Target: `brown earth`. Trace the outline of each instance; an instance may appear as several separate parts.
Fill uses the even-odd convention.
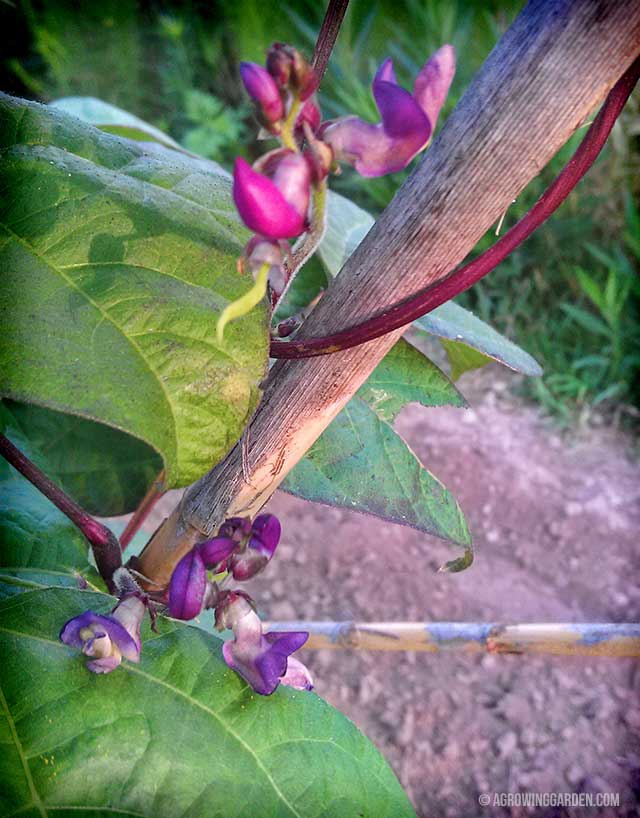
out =
[[[540,621],[638,621],[640,610],[637,549],[640,518],[640,471],[633,439],[613,431],[590,429],[562,436],[553,424],[509,395],[504,375],[490,369],[462,377],[461,387],[475,408],[469,410],[405,408],[396,426],[422,460],[457,496],[469,521],[477,551],[474,566],[460,574],[438,574],[437,567],[451,555],[439,539],[348,511],[314,505],[278,492],[268,509],[281,517],[285,534],[277,559],[250,589],[269,620],[297,619],[531,622]],[[637,815],[640,787],[640,663],[628,659],[337,651],[302,652],[315,677],[317,693],[344,712],[373,740],[393,766],[421,816],[610,816]],[[480,807],[480,793],[520,792],[620,793],[619,809]],[[149,530],[160,520],[155,512]]]

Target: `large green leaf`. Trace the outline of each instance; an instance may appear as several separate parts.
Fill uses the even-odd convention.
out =
[[[61,98],[52,102],[50,106],[74,116],[97,127],[106,132],[138,141],[153,141],[170,148],[181,150],[180,146],[170,137],[155,127],[136,116],[112,104],[94,97],[81,97],[75,96]]]
[[[247,234],[232,208],[229,177],[215,172],[211,164],[162,147],[142,145],[111,136],[53,109],[3,96],[0,100],[0,147],[3,153],[0,187],[0,320],[5,328],[0,348],[0,392],[8,397],[100,421],[146,441],[163,456],[169,486],[187,483],[199,476],[231,448],[256,406],[267,359],[268,340],[266,304],[229,326],[222,349],[215,341],[215,325],[222,309],[252,286],[250,280],[237,274],[235,261]]]
[[[531,356],[468,311],[453,302],[449,301],[415,322],[414,326],[442,339],[448,339],[465,344],[514,370],[527,375],[542,375],[542,369]],[[372,216],[349,200],[332,192],[329,197],[327,230],[319,249],[320,256],[328,272],[335,276],[374,224]]]
[[[126,663],[107,676],[90,675],[80,654],[57,640],[63,622],[89,608],[104,613],[112,607],[113,598],[91,592],[57,589],[27,591],[0,602],[0,645],[5,660],[0,667],[0,709],[2,713],[2,733],[0,814],[5,815],[113,815],[156,818],[219,816],[230,818],[362,816],[377,818],[415,814],[394,775],[372,744],[344,717],[312,693],[280,688],[269,698],[257,697],[221,659],[220,642],[203,631],[161,619],[159,635],[144,631],[141,664]]]
[[[439,481],[423,467],[407,445],[388,423],[384,422],[362,398],[356,396],[346,406],[287,477],[281,487],[292,494],[316,501],[366,512],[385,519],[414,527],[465,547],[465,557],[468,565],[471,540],[463,514],[455,499]],[[456,570],[461,566],[456,562],[448,568]]]
[[[8,407],[15,422],[23,429],[46,462],[42,467],[49,478],[91,514],[113,516],[129,513],[135,509],[162,468],[162,461],[156,452],[143,442],[109,426],[36,406],[8,401]]]

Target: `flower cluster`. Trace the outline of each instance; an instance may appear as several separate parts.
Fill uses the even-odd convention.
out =
[[[246,246],[239,267],[250,271],[256,279],[255,291],[226,308],[218,324],[219,341],[228,321],[243,314],[260,301],[269,285],[274,305],[286,289],[295,270],[288,241],[305,233],[314,235],[315,244],[320,241],[324,227],[326,179],[330,172],[339,172],[339,162],[351,163],[362,176],[373,177],[402,170],[428,144],[455,72],[455,54],[452,46],[446,45],[437,50],[419,72],[412,93],[398,86],[391,58],[383,61],[373,81],[373,95],[380,114],[380,123],[372,124],[352,115],[323,123],[316,95],[318,80],[311,66],[297,50],[277,42],[269,50],[265,67],[254,63],[242,63],[240,71],[244,86],[256,106],[258,118],[266,134],[279,140],[280,146],[268,152],[251,165],[241,157],[236,160],[233,176],[233,196],[240,218],[254,234]]]
[[[244,591],[223,589],[224,577],[220,583],[208,577],[208,571],[215,577],[224,574],[238,581],[247,581],[262,571],[272,557],[280,539],[281,529],[279,521],[274,515],[266,514],[257,517],[253,522],[246,518],[231,518],[224,522],[216,537],[199,544],[181,559],[173,572],[169,589],[169,614],[175,618],[188,620],[197,616],[206,608],[214,608],[216,626],[219,630],[232,629],[234,639],[223,644],[223,656],[228,665],[245,678],[255,691],[263,695],[271,694],[280,682],[301,689],[311,689],[313,685],[310,675],[304,665],[289,655],[301,647],[309,636],[306,632],[263,633],[262,625],[250,597]]]

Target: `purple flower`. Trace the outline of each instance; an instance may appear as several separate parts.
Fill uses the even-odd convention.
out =
[[[270,513],[257,516],[252,525],[251,534],[245,549],[232,555],[230,562],[230,567],[234,578],[238,581],[245,581],[253,577],[263,569],[272,557],[279,542],[281,534],[281,527],[278,518]]]
[[[171,577],[169,591],[169,614],[174,618],[184,620],[191,620],[201,612],[207,585],[207,578],[205,565],[202,556],[197,548],[193,548],[190,552],[185,555],[177,565]]]
[[[132,594],[124,597],[110,615],[97,614],[90,610],[68,621],[61,630],[59,638],[62,642],[80,650],[92,659],[87,665],[88,669],[95,673],[107,673],[119,666],[123,657],[137,663],[140,658],[140,625],[146,609],[146,604],[138,595]]]
[[[245,596],[237,592],[230,592],[216,611],[216,624],[221,628],[233,628],[234,639],[223,644],[223,656],[228,666],[237,671],[251,686],[260,695],[270,695],[277,687],[282,677],[286,676],[289,656],[301,647],[308,638],[308,632],[280,632],[263,635],[261,623],[252,606]]]
[[[290,251],[288,243],[282,240],[278,241],[267,240],[259,236],[253,236],[246,245],[244,252],[244,262],[252,273],[257,273],[263,264],[269,264],[268,282],[272,290],[278,295],[282,293],[286,285],[286,274],[284,268],[284,258]]]
[[[269,72],[259,64],[243,61],[240,65],[240,72],[243,83],[249,95],[260,107],[266,123],[273,124],[282,119],[284,115],[284,107],[280,91],[276,82]]]
[[[293,656],[289,656],[287,666],[287,671],[280,679],[281,684],[301,690],[312,690],[314,686],[312,677],[307,667],[300,661]]]
[[[231,538],[218,536],[199,544],[197,547],[203,562],[206,569],[217,569],[218,572],[225,569],[222,565],[238,545]]]
[[[455,53],[452,46],[446,45],[438,50],[422,68],[415,81],[413,94],[400,87],[397,83],[391,59],[385,60],[379,68],[372,85],[374,97],[381,116],[381,122],[375,126],[356,117],[347,117],[328,124],[323,130],[322,137],[333,149],[337,159],[351,163],[361,175],[369,177],[378,176],[401,170],[426,146],[434,129],[438,114],[444,102],[455,71]]]
[[[310,169],[304,158],[292,151],[279,149],[263,156],[256,166],[266,169],[264,174],[255,169],[240,157],[236,159],[233,184],[233,198],[242,220],[253,231],[267,238],[274,239],[291,238],[297,236],[306,229],[310,192]]]

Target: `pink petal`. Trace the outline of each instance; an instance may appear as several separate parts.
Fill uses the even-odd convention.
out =
[[[381,115],[382,124],[387,135],[393,138],[399,138],[403,139],[412,137],[420,141],[421,146],[427,144],[431,131],[431,126],[429,120],[418,103],[410,93],[396,84],[381,80],[377,75],[373,84],[373,91],[376,102]]]
[[[261,107],[265,117],[270,122],[276,122],[284,116],[284,108],[279,89],[273,77],[261,66],[255,63],[247,62],[241,62],[240,67],[241,78],[248,93]]]
[[[445,100],[455,73],[455,49],[450,45],[445,45],[436,51],[419,72],[414,85],[414,96],[420,106],[427,116],[433,129],[437,120],[439,112]]]
[[[274,182],[256,171],[243,159],[238,157],[234,167],[233,198],[240,215],[247,227],[265,237],[274,239],[283,238],[292,238],[303,232],[305,225],[305,214],[301,215],[295,207],[287,201]]]
[[[391,58],[386,58],[380,66],[373,80],[374,92],[375,95],[375,86],[377,82],[382,81],[398,85],[393,65],[393,62]]]

